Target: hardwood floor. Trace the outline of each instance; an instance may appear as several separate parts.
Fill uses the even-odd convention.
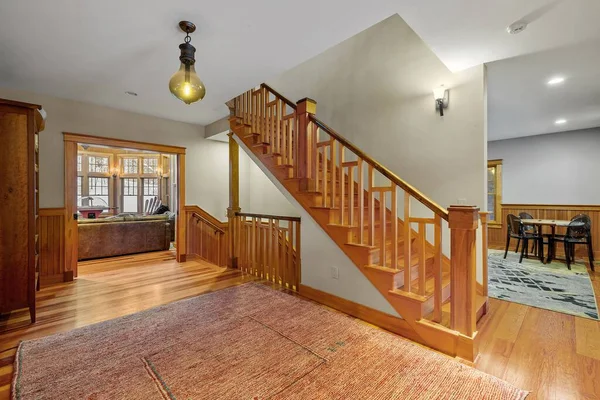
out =
[[[33,327],[29,323],[27,310],[18,311],[0,319],[0,400],[8,399],[15,347],[20,340],[40,337],[133,313],[163,304],[257,279],[237,271],[219,268],[200,260],[190,260],[179,265],[170,251],[82,263],[79,267],[80,276],[76,281],[52,286],[38,292],[38,322]],[[489,312],[478,324],[480,339],[480,356],[476,363],[477,368],[532,392],[528,399],[600,399],[600,322],[498,300],[491,299]],[[591,273],[596,296],[600,293],[600,273]]]
[[[490,311],[478,324],[480,339],[480,355],[475,366],[479,369],[505,380],[523,389],[532,391],[527,400],[542,399],[568,400],[573,399],[600,399],[600,321],[596,321],[495,299],[490,299]],[[600,278],[599,265],[593,273],[587,265],[594,290],[597,304],[600,304]]]
[[[79,263],[79,277],[73,282],[54,285],[42,289],[37,295],[38,318],[35,325],[30,325],[28,310],[24,309],[0,317],[0,400],[9,399],[14,357],[18,341],[37,338],[134,313],[163,304],[255,280],[256,278],[235,270],[220,268],[198,259],[177,264],[174,253],[165,251]]]

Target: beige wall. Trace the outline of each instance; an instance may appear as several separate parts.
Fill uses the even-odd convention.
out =
[[[225,212],[228,202],[228,147],[222,143],[204,139],[204,127],[114,109],[90,104],[61,99],[49,96],[0,88],[0,97],[43,105],[48,115],[45,131],[40,135],[40,207],[62,207],[64,203],[64,160],[62,132],[80,133],[131,140],[187,147],[186,166],[186,203],[198,205],[221,220],[225,219]]]
[[[451,73],[429,48],[397,14],[389,18],[277,77],[269,80],[268,84],[293,101],[306,97],[317,100],[317,117],[407,181],[444,207],[457,203],[458,199],[466,199],[466,203],[485,207],[485,191],[486,143],[484,120],[484,67],[480,66],[455,74]],[[432,88],[442,84],[450,88],[450,103],[443,118],[436,113]]]
[[[294,102],[307,96],[317,101],[317,117],[432,199],[444,207],[458,203],[459,199],[485,210],[486,156],[485,101],[485,67],[481,66],[454,74],[450,72],[428,47],[397,14],[275,78],[268,80],[269,85]],[[303,223],[303,238],[311,241],[303,245],[303,283],[336,295],[389,312],[389,308],[366,279],[358,279],[356,267],[342,257],[334,258],[323,255],[333,253],[316,224]],[[432,89],[443,84],[450,89],[450,103],[443,118],[436,112]],[[449,233],[444,223],[444,253],[449,254]],[[332,279],[329,271],[333,265],[339,268],[339,280]],[[478,256],[478,274],[481,278],[481,257]],[[399,215],[403,215],[401,203]]]

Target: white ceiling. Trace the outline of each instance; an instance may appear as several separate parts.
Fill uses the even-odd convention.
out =
[[[505,26],[552,0],[326,0],[305,0],[301,4],[279,0],[194,1],[190,0],[111,0],[95,1],[55,0],[51,1],[20,0],[0,2],[0,85],[204,125],[223,117],[227,112],[224,102],[245,90],[298,64],[395,13],[403,17],[453,71],[490,61],[578,42],[600,34],[597,18],[600,13],[600,0],[566,0],[536,21],[521,35],[507,35]],[[200,27],[191,37],[197,51],[197,71],[207,87],[207,96],[202,102],[187,106],[171,96],[168,90],[168,80],[178,67],[178,46],[184,35],[177,29],[177,21],[188,18]],[[138,92],[138,97],[127,96],[124,91]]]
[[[600,39],[571,46],[494,62],[488,65],[488,140],[497,140],[595,127],[600,126]],[[555,85],[546,84],[552,77],[563,77],[565,82]],[[567,123],[559,125],[554,124],[557,119],[566,119]]]

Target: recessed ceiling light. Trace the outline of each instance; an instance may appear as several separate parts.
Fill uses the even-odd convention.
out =
[[[564,124],[568,121],[565,119],[560,118],[562,119],[557,119],[555,122],[555,124],[560,125]]]
[[[139,95],[135,92],[131,91],[126,91],[125,93],[127,94],[136,97],[134,96],[138,96]]]
[[[564,77],[555,77],[551,79],[546,83],[549,85],[556,85],[564,82]]]

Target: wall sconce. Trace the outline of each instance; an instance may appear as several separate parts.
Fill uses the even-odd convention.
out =
[[[436,106],[436,110],[439,110],[440,116],[444,116],[443,109],[448,107],[449,99],[449,92],[443,85],[433,89],[433,93],[435,101]]]
[[[158,178],[159,177],[161,180],[164,176],[163,171],[163,169],[159,167],[156,172]]]
[[[115,167],[111,169],[112,176],[113,178],[117,178],[119,172],[119,168]]]

